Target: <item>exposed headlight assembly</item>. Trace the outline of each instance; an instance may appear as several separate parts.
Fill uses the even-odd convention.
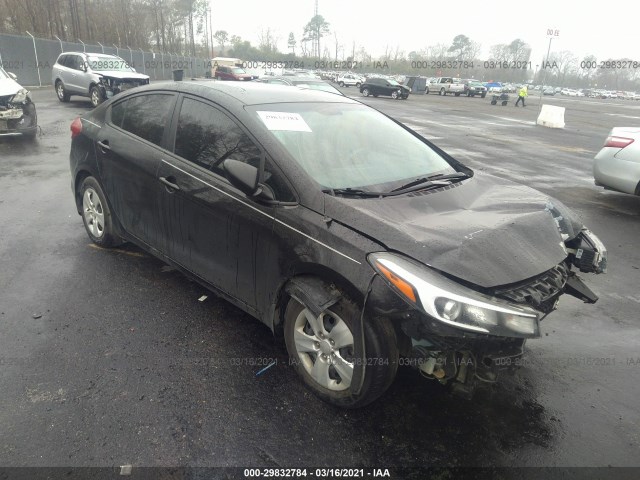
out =
[[[30,93],[25,89],[21,89],[14,95],[11,101],[11,103],[15,104],[24,103],[26,102],[28,93]]]
[[[453,327],[472,332],[508,337],[531,338],[540,336],[539,325],[541,314],[535,310],[482,294],[457,283],[423,265],[396,254],[384,252],[369,255],[368,260],[373,267],[396,293],[409,303],[436,320]]]

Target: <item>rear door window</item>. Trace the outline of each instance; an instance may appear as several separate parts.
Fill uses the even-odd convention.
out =
[[[170,94],[152,93],[150,94],[138,95],[117,103],[113,105],[111,109],[110,120],[112,124],[143,139],[162,147],[165,130],[168,120],[172,110],[174,96]]]

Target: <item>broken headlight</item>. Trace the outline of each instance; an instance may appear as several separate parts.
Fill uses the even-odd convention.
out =
[[[580,233],[575,239],[568,243],[567,253],[572,254],[572,262],[581,272],[590,273],[606,273],[607,265],[607,253],[606,248],[599,238],[589,230],[585,228]]]
[[[539,325],[541,314],[535,310],[510,303],[475,291],[449,279],[429,268],[400,255],[385,252],[369,254],[368,261],[394,291],[410,304],[436,320],[453,327],[472,332],[508,337],[531,338],[540,336]]]
[[[28,93],[30,93],[25,89],[21,89],[14,95],[11,101],[11,103],[15,104],[24,103],[26,102]]]

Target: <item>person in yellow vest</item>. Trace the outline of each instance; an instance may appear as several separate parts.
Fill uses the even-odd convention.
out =
[[[526,107],[525,103],[525,99],[528,95],[527,86],[523,85],[520,89],[518,93],[519,95],[515,104],[516,108],[520,102],[521,100],[523,105],[521,106]]]

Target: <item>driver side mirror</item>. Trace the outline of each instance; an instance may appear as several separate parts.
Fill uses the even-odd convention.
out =
[[[271,201],[275,200],[274,196],[269,188],[263,188],[259,183],[259,170],[254,166],[247,163],[231,159],[226,159],[223,163],[224,170],[226,178],[230,181],[230,183],[247,195],[253,197],[267,201]]]

